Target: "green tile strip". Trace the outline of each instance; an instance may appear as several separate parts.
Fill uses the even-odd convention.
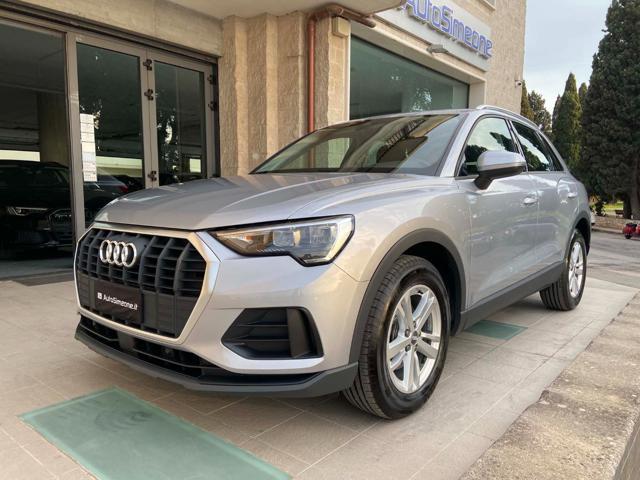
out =
[[[498,322],[487,320],[483,320],[466,329],[467,332],[497,339],[507,340],[512,338],[527,329],[527,328],[511,324]]]
[[[32,426],[54,445],[75,460],[99,480],[160,480],[179,479],[202,480],[206,479],[225,480],[272,480],[289,479],[288,475],[247,452],[228,443],[219,438],[120,389],[112,388],[27,413],[21,416],[22,420]]]

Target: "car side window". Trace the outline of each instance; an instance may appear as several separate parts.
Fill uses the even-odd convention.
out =
[[[545,147],[545,151],[547,155],[551,157],[555,172],[556,171],[563,171],[564,168],[558,157],[555,153],[549,141],[542,135],[541,138]]]
[[[542,172],[555,171],[555,168],[552,157],[535,130],[515,121],[514,127],[523,150],[524,157],[525,157],[529,171],[534,172]]]
[[[477,165],[478,159],[483,152],[488,151],[502,151],[517,152],[516,146],[506,121],[503,119],[495,117],[491,117],[482,119],[476,123],[471,134],[468,139],[463,154],[463,161],[460,169],[459,176],[467,176],[477,174]]]

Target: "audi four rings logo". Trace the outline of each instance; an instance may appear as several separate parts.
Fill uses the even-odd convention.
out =
[[[104,240],[101,244],[99,250],[99,257],[101,262],[111,265],[129,268],[135,265],[138,253],[136,247],[133,243],[120,241],[108,240]]]

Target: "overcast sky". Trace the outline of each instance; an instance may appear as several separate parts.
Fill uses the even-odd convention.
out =
[[[529,91],[535,90],[545,97],[547,110],[552,111],[556,96],[562,93],[566,79],[571,71],[575,74],[578,84],[589,81],[592,58],[603,35],[606,13],[611,0],[527,0],[527,9],[524,77]]]

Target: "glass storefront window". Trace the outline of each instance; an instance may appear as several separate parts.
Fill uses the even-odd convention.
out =
[[[62,35],[0,22],[0,279],[28,275],[53,272],[70,267],[72,263],[73,228],[71,218],[70,158],[68,146],[67,113],[66,107],[64,42]]]
[[[76,237],[91,223],[100,209],[116,198],[141,189],[204,178],[216,172],[214,148],[217,136],[214,130],[215,66],[205,62],[146,47],[140,43],[115,41],[106,37],[70,31],[63,33],[41,26],[0,18],[0,186],[0,279],[68,269],[72,266],[72,255]]]
[[[467,108],[468,102],[469,86],[461,82],[352,36],[351,45],[350,110],[350,118],[355,119],[377,115],[454,108]]]

